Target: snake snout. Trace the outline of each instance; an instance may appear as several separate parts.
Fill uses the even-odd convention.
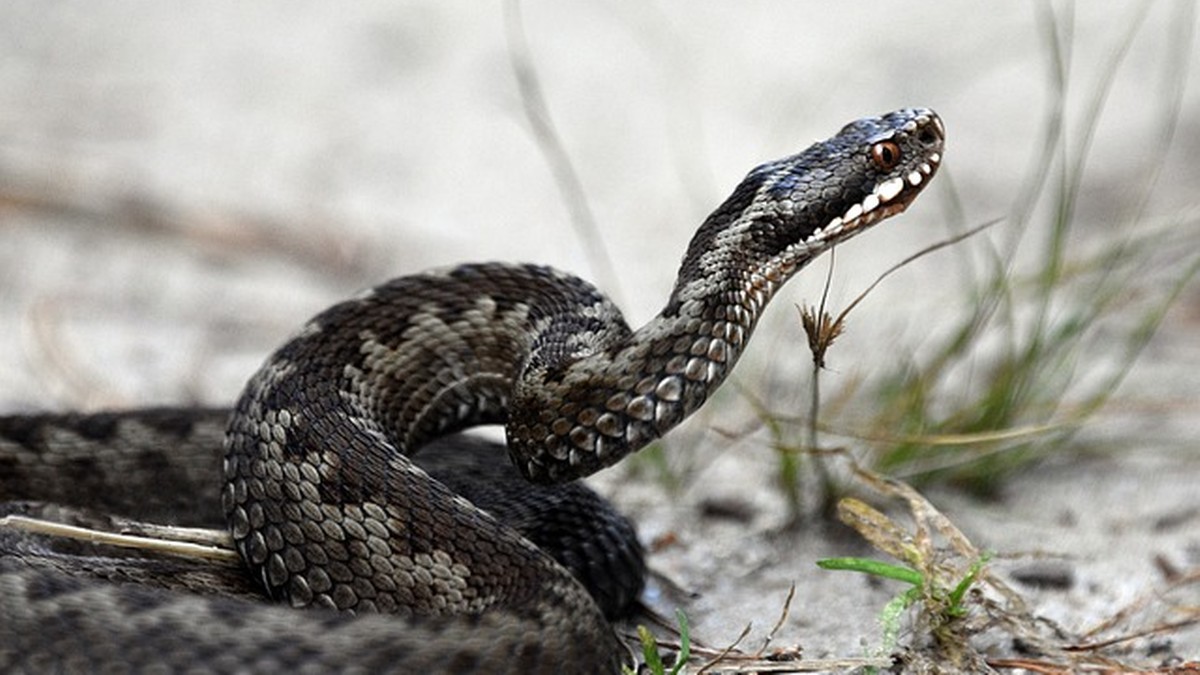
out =
[[[941,126],[940,119],[937,123],[926,127],[918,134],[917,139],[924,147],[932,149],[937,147],[942,143],[943,137],[940,132]]]

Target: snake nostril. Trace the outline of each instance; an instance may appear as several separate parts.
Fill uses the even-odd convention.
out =
[[[940,141],[940,136],[933,127],[928,127],[919,132],[918,139],[920,143],[926,146],[931,146],[936,144]]]

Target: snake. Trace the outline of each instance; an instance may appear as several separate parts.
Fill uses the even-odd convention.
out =
[[[393,279],[317,314],[266,360],[231,409],[168,409],[92,414],[8,415],[0,418],[0,501],[11,511],[38,505],[70,508],[79,494],[98,487],[127,516],[224,521],[243,563],[236,569],[252,590],[226,595],[170,587],[204,570],[137,574],[137,565],[0,531],[0,671],[186,670],[204,672],[618,673],[632,658],[609,619],[640,590],[645,566],[631,526],[576,481],[618,461],[667,433],[712,397],[741,356],[763,311],[779,288],[819,254],[907,208],[934,176],[944,156],[944,123],[928,108],[907,108],[850,122],[828,139],[752,170],[694,232],[663,310],[635,331],[601,290],[576,276],[535,264],[467,264]],[[504,425],[505,444],[466,441],[460,432],[484,423]],[[570,543],[568,554],[550,554],[531,540],[539,527]],[[196,485],[212,490],[204,506],[187,507]],[[426,455],[448,457],[449,470],[421,465]],[[536,510],[550,525],[511,524]],[[600,525],[586,525],[587,512],[602,512]]]

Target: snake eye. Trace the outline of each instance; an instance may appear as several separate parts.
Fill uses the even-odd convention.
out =
[[[890,141],[883,141],[873,145],[870,150],[872,160],[877,167],[883,171],[891,171],[899,162],[901,158],[901,150],[897,143]]]

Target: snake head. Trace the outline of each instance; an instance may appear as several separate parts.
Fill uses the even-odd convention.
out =
[[[850,122],[831,138],[814,144],[801,153],[755,167],[696,233],[685,256],[679,279],[704,280],[703,284],[677,285],[673,298],[683,301],[728,282],[732,273],[746,291],[770,293],[819,253],[883,220],[904,210],[935,174],[942,160],[945,130],[939,117],[929,109],[909,108]]]
[[[768,202],[780,205],[780,213],[799,243],[810,249],[822,250],[881,220],[904,210],[933,176],[941,162],[944,142],[944,127],[939,117],[929,109],[902,109],[881,116],[861,119],[846,125],[837,135],[823,143],[817,143],[798,155],[759,167],[751,175],[759,173],[760,193]]]

